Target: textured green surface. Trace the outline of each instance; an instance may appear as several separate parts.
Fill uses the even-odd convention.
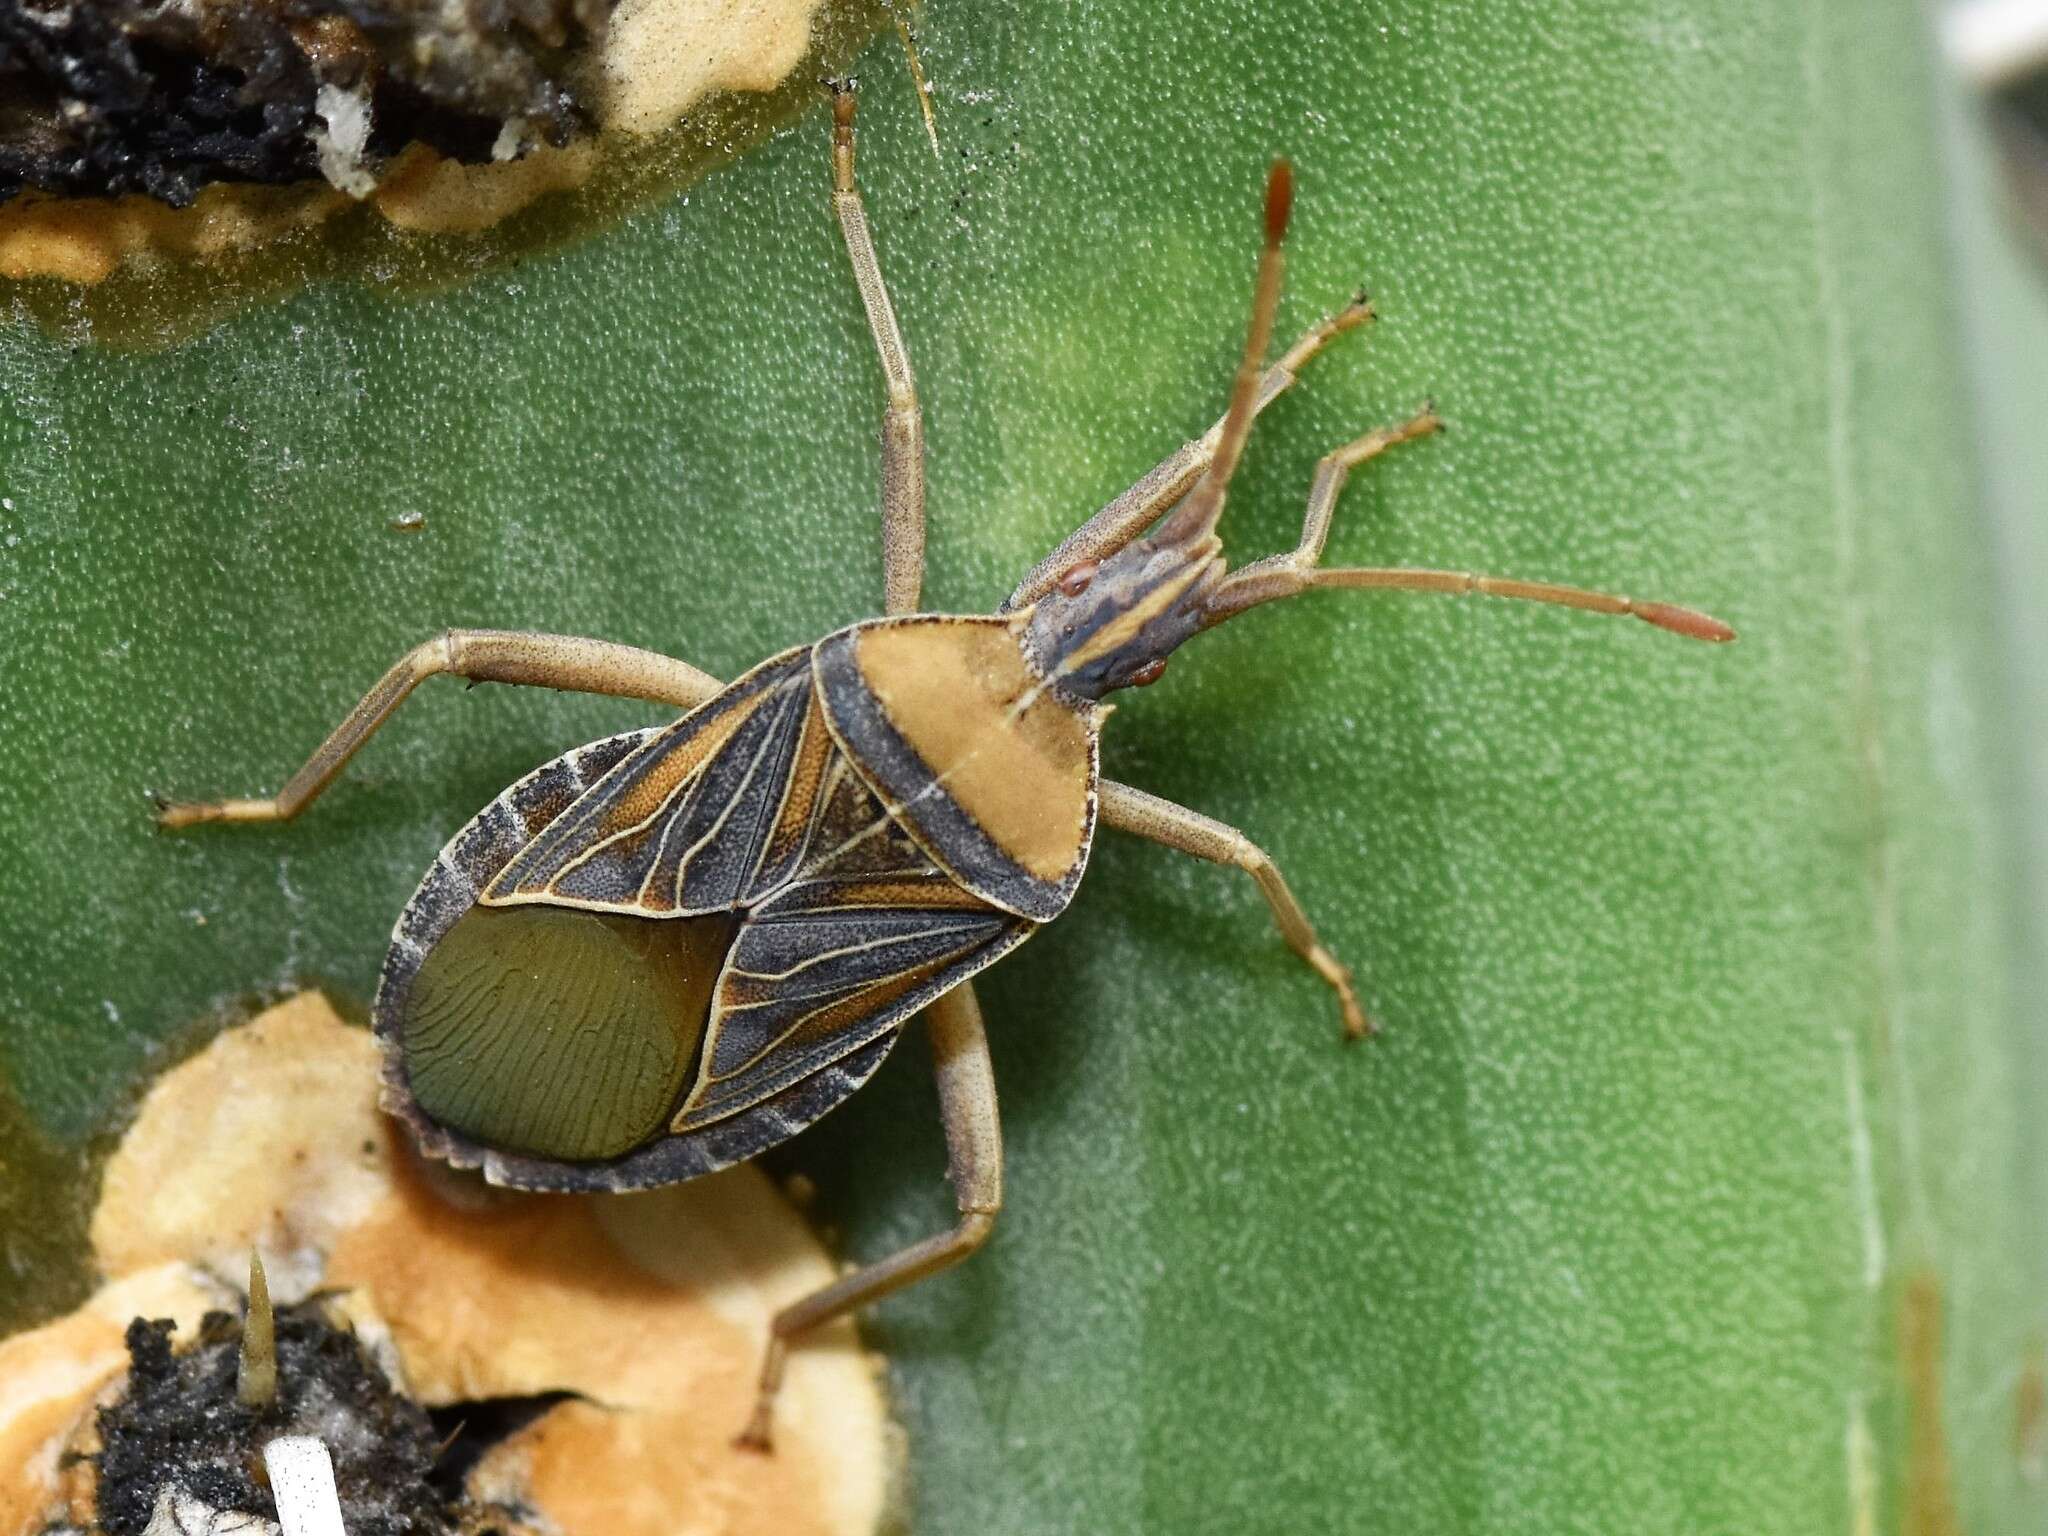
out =
[[[1454,428],[1377,469],[1344,500],[1332,553],[1619,585],[1721,611],[1745,638],[1718,652],[1615,621],[1422,598],[1321,596],[1219,631],[1119,713],[1105,747],[1111,771],[1240,824],[1272,849],[1389,1032],[1346,1053],[1328,995],[1281,949],[1244,877],[1109,840],[1073,913],[985,985],[1009,1134],[1011,1205],[986,1255],[877,1316],[910,1432],[915,1526],[925,1530],[2013,1531],[2040,1527],[2044,1498],[2015,1462],[2014,1394],[2043,1324],[2038,1168],[2022,1158],[2027,1051],[2010,743],[1941,219],[1930,83],[1914,6],[1595,3],[1463,8],[1213,5],[934,7],[923,34],[942,119],[936,163],[889,45],[868,54],[865,180],[923,387],[932,457],[932,604],[987,606],[1059,533],[1215,412],[1240,328],[1265,157],[1290,151],[1301,181],[1287,330],[1367,278],[1386,318],[1266,417],[1223,532],[1241,556],[1288,542],[1316,455],[1434,394]],[[672,650],[722,674],[875,608],[876,376],[826,211],[821,113],[764,150],[594,243],[410,304],[327,287],[157,357],[70,350],[23,330],[0,339],[0,647],[0,1056],[35,1125],[73,1139],[105,1121],[160,1042],[224,999],[311,976],[364,999],[393,916],[440,841],[499,786],[571,743],[652,718],[629,704],[432,686],[303,824],[152,838],[142,796],[271,787],[395,654],[441,624],[577,630]],[[925,1234],[947,1216],[931,1093],[916,1045],[794,1151],[863,1256]],[[1938,1355],[1901,1369],[1907,1298],[1942,1325]]]

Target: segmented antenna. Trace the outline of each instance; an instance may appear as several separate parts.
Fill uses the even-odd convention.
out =
[[[1686,638],[1718,644],[1735,640],[1734,628],[1704,612],[1675,604],[1636,600],[1626,596],[1561,584],[1438,569],[1394,567],[1316,567],[1282,559],[1243,568],[1222,582],[1204,605],[1205,627],[1222,622],[1253,607],[1315,589],[1341,588],[1415,591],[1459,596],[1474,595],[1562,606],[1584,612],[1631,617]]]
[[[1737,637],[1731,626],[1699,610],[1665,602],[1639,601],[1623,596],[1560,584],[1442,570],[1337,567],[1316,569],[1305,573],[1307,586],[1360,589],[1391,589],[1493,597],[1563,606],[1586,612],[1633,617],[1668,632],[1710,643],[1729,643]]]
[[[1282,241],[1292,213],[1293,175],[1290,161],[1277,158],[1269,173],[1264,204],[1264,241],[1256,277],[1250,325],[1219,443],[1206,473],[1157,534],[1160,542],[1188,542],[1211,534],[1220,518],[1228,485],[1248,437],[1278,305],[1284,271]]]

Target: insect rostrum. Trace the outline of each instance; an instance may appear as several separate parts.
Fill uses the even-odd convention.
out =
[[[777,1317],[748,1443],[765,1446],[786,1345],[809,1329],[961,1259],[985,1239],[1001,1203],[1001,1151],[993,1077],[969,978],[1062,913],[1076,891],[1099,825],[1133,833],[1252,874],[1285,940],[1336,993],[1348,1037],[1368,1032],[1348,970],[1326,950],[1270,858],[1230,826],[1099,775],[1104,695],[1156,680],[1179,644],[1249,608],[1318,587],[1399,588],[1513,597],[1635,617],[1698,640],[1733,639],[1727,627],[1695,611],[1555,585],[1451,572],[1322,566],[1323,542],[1348,471],[1389,448],[1439,430],[1433,410],[1340,447],[1318,465],[1297,547],[1231,570],[1216,532],[1227,488],[1253,419],[1328,342],[1373,318],[1362,297],[1320,323],[1267,366],[1293,181],[1284,161],[1273,168],[1250,332],[1226,416],[1073,532],[992,615],[922,614],[923,434],[911,371],[853,177],[853,95],[835,93],[834,201],[887,382],[882,473],[887,616],[767,659],[728,687],[681,661],[598,640],[502,631],[450,631],[398,662],[275,798],[163,806],[163,824],[289,819],[311,801],[420,680],[438,674],[644,698],[684,709],[673,725],[625,733],[563,754],[502,793],[446,845],[398,921],[373,1012],[385,1059],[385,1101],[427,1153],[528,1190],[624,1190],[687,1179],[753,1156],[809,1125],[861,1086],[920,1009],[932,1032],[959,1225],[843,1279]]]

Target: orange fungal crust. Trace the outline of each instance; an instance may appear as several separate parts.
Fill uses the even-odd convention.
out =
[[[564,1390],[580,1393],[488,1451],[470,1479],[473,1493],[523,1502],[558,1536],[707,1536],[771,1530],[797,1536],[865,1536],[879,1525],[892,1492],[894,1448],[874,1368],[845,1327],[791,1358],[773,1458],[738,1454],[730,1441],[751,1407],[760,1352],[771,1313],[834,1278],[835,1266],[761,1173],[747,1167],[640,1196],[520,1197],[423,1168],[376,1108],[376,1047],[314,994],[304,994],[227,1033],[159,1080],[109,1164],[93,1229],[96,1264],[109,1281],[79,1312],[0,1343],[0,1536],[21,1536],[90,1515],[91,1479],[71,1454],[89,1447],[94,1405],[127,1367],[121,1334],[132,1316],[173,1317],[186,1337],[207,1309],[235,1307],[252,1246],[261,1252],[281,1303],[321,1291],[414,1396],[427,1405]]]

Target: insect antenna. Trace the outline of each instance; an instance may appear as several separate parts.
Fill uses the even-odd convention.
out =
[[[1207,628],[1256,605],[1318,587],[1403,590],[1482,595],[1563,606],[1594,613],[1630,616],[1683,637],[1722,644],[1737,638],[1731,626],[1699,610],[1559,584],[1457,571],[1371,567],[1320,568],[1316,553],[1304,550],[1255,562],[1221,580],[1201,602],[1201,628]],[[1216,451],[1204,475],[1154,536],[1158,545],[1192,544],[1211,536],[1220,518],[1227,490],[1249,435],[1284,275],[1282,242],[1291,214],[1294,187],[1291,164],[1283,158],[1273,162],[1265,197],[1265,239],[1257,271],[1250,326]],[[1370,439],[1373,452],[1441,428],[1432,409],[1402,427]]]
[[[1315,588],[1387,589],[1464,595],[1472,594],[1557,605],[1599,614],[1626,615],[1681,636],[1711,643],[1728,643],[1737,637],[1731,626],[1703,612],[1675,604],[1652,602],[1566,585],[1456,571],[1392,567],[1312,567],[1283,561],[1245,569],[1222,582],[1204,604],[1205,621],[1212,625],[1259,604]]]
[[[1264,206],[1264,240],[1256,276],[1251,321],[1217,449],[1203,477],[1158,531],[1157,543],[1190,543],[1210,535],[1220,518],[1228,485],[1248,437],[1275,320],[1284,271],[1283,237],[1290,219],[1293,200],[1293,175],[1290,162],[1283,158],[1274,161],[1268,176]]]

